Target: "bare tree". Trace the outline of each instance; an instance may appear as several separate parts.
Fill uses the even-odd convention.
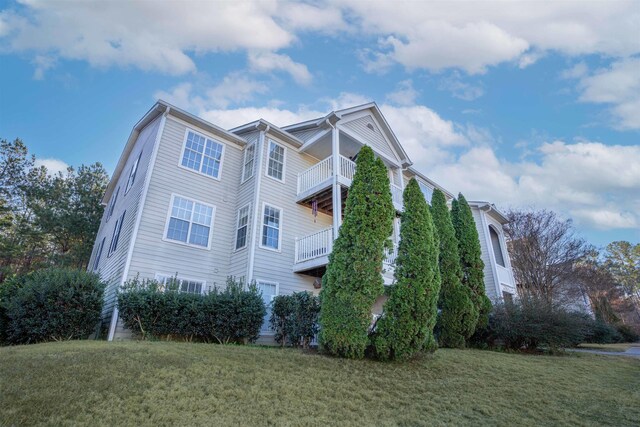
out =
[[[551,303],[560,293],[561,287],[575,279],[573,270],[575,265],[581,261],[588,255],[593,252],[593,247],[584,240],[576,236],[571,220],[561,220],[555,212],[547,210],[512,210],[507,213],[509,221],[506,231],[509,240],[508,244],[515,278],[520,292],[541,297]]]
[[[620,300],[623,296],[621,290],[617,284],[615,279],[608,269],[595,259],[580,263],[574,267],[575,277],[570,286],[567,287],[567,294],[571,296],[578,297],[586,294],[596,318],[610,324],[617,324],[621,319],[611,303]]]

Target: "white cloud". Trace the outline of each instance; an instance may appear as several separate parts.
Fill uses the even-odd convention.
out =
[[[440,81],[439,89],[448,91],[455,97],[467,101],[472,101],[484,95],[484,89],[480,86],[463,82],[461,79],[460,73],[454,72],[451,76],[444,78]]]
[[[576,79],[584,77],[588,72],[588,67],[584,61],[581,61],[570,68],[563,71],[560,75],[561,78],[566,79]]]
[[[620,129],[640,129],[640,58],[629,58],[612,63],[610,67],[597,70],[593,74],[579,76],[580,80],[578,86],[581,91],[579,100],[583,102],[605,104],[611,105],[610,112],[612,116],[614,126]]]
[[[59,173],[59,172],[66,173],[67,169],[69,166],[67,163],[61,160],[53,158],[40,158],[35,161],[34,165],[37,167],[43,166],[46,168],[49,175],[55,175]]]
[[[312,76],[306,65],[293,61],[289,56],[270,52],[251,52],[248,57],[250,68],[254,71],[261,72],[282,71],[288,73],[299,84],[306,85],[310,84],[312,80]]]
[[[36,55],[32,61],[36,68],[32,77],[36,80],[42,80],[46,71],[54,67],[56,63],[56,59],[50,56],[42,55]]]
[[[405,80],[398,83],[396,90],[390,93],[386,96],[387,101],[397,105],[404,106],[411,105],[415,104],[415,101],[419,93],[414,89],[413,85],[412,80]]]
[[[230,129],[259,119],[263,119],[277,126],[284,126],[324,116],[328,112],[324,111],[317,111],[300,106],[298,109],[292,110],[274,107],[251,107],[231,109],[207,109],[198,114],[204,119],[224,128]]]

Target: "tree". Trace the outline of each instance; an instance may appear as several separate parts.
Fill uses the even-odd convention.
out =
[[[321,296],[320,329],[320,341],[323,348],[331,354],[352,358],[362,358],[369,342],[368,333],[372,317],[371,310],[376,298],[382,294],[384,289],[381,272],[385,249],[392,231],[392,224],[395,211],[392,202],[389,180],[386,168],[380,159],[375,159],[373,150],[366,146],[361,149],[357,159],[357,167],[346,202],[343,223],[330,255],[326,273],[323,277]]]
[[[484,277],[484,266],[479,238],[477,230],[471,209],[463,195],[460,193],[457,200],[453,200],[452,211],[452,220],[458,242],[461,268],[463,273],[462,282],[464,286],[471,290],[473,303],[478,313],[478,320],[477,327],[484,327],[487,325],[489,312],[491,311],[491,303],[485,292]]]
[[[509,250],[514,274],[519,292],[544,298],[549,302],[560,296],[563,287],[575,279],[573,270],[575,265],[584,260],[594,249],[583,240],[576,236],[571,220],[561,220],[553,211],[543,210],[512,210],[506,213],[509,222],[505,229],[508,239]]]
[[[621,291],[616,285],[615,279],[609,270],[595,258],[581,263],[574,267],[575,278],[572,284],[578,286],[568,286],[568,294],[575,300],[585,296],[588,298],[591,307],[596,319],[612,325],[619,323],[620,319],[613,307],[611,302],[621,297]]]
[[[471,288],[462,285],[463,273],[460,264],[460,258],[457,239],[444,193],[440,189],[435,189],[431,201],[431,212],[439,244],[439,268],[441,279],[441,285],[439,303],[441,311],[438,321],[439,345],[445,347],[464,347],[466,341],[474,333],[478,320],[478,312],[473,302]]]
[[[606,249],[605,256],[605,265],[612,275],[615,280],[624,291],[625,296],[628,296],[635,311],[636,315],[635,324],[640,318],[640,244],[632,244],[626,241],[616,241],[609,244]]]
[[[435,237],[433,223],[428,206],[416,180],[411,178],[403,193],[404,211],[401,218],[400,239],[395,270],[395,283],[391,290],[389,298],[385,304],[383,315],[377,322],[373,338],[377,356],[384,361],[394,359],[405,360],[414,356],[424,348],[435,349],[433,333],[437,315],[437,304],[440,287],[438,271],[438,244]]]

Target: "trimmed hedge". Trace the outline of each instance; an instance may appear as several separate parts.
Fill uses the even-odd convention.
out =
[[[274,337],[276,341],[283,346],[288,345],[296,347],[308,348],[315,335],[318,333],[318,318],[320,310],[319,298],[308,292],[297,292],[290,295],[280,295],[275,297],[272,301],[272,314],[270,320],[270,324],[275,333]]]
[[[0,286],[0,339],[6,344],[23,344],[76,339],[86,339],[97,329],[102,308],[105,285],[97,275],[83,271],[67,269],[45,269],[11,279]]]
[[[204,341],[225,344],[254,342],[259,336],[266,309],[262,298],[254,283],[245,290],[243,283],[237,282],[232,278],[228,278],[225,289],[215,289],[206,295],[184,293],[180,293],[174,279],[166,286],[154,280],[136,278],[127,282],[117,297],[120,316],[126,328],[142,339],[157,338]]]

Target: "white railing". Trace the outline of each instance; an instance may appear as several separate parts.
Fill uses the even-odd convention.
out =
[[[298,263],[313,259],[319,257],[326,256],[330,254],[332,250],[333,238],[333,228],[328,228],[304,237],[296,239],[295,246],[295,262]]]
[[[398,244],[394,243],[392,248],[388,250],[386,250],[385,259],[383,260],[383,264],[387,266],[394,266],[395,264],[398,253]]]
[[[514,286],[514,284],[509,269],[506,268],[496,264],[496,268],[499,282],[510,286]]]
[[[306,191],[330,178],[333,174],[332,156],[329,156],[310,168],[302,172],[298,176],[298,194]]]
[[[348,179],[348,180],[352,180],[355,173],[356,163],[345,157],[340,154],[340,175]]]
[[[401,187],[394,185],[396,184],[391,184],[390,186],[391,190],[392,198],[394,205],[401,208],[403,205],[403,191]]]

